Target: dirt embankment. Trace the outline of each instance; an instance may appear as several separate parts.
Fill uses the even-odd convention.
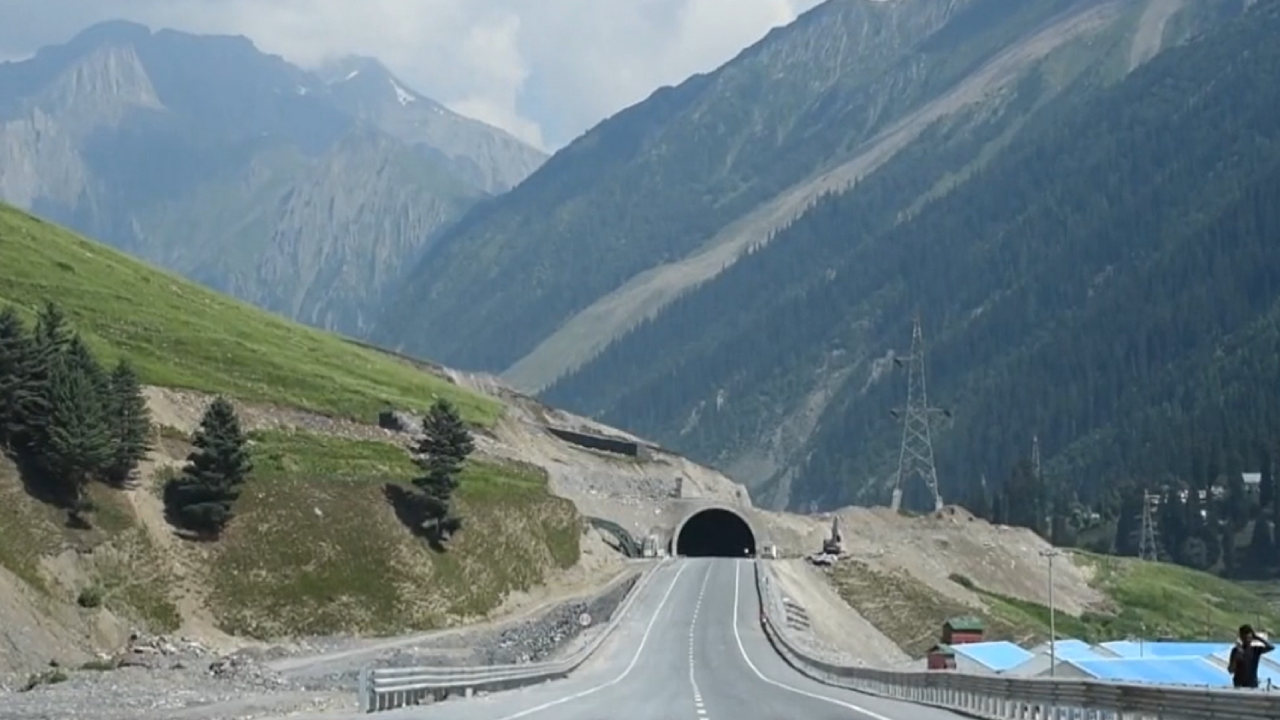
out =
[[[573,501],[581,513],[606,517],[641,535],[658,523],[675,487],[683,497],[709,498],[741,507],[751,506],[743,488],[717,472],[655,448],[648,448],[644,459],[615,457],[565,443],[543,430],[548,425],[623,437],[627,434],[551,408],[507,388],[491,377],[448,372],[455,382],[497,397],[509,405],[507,414],[495,427],[477,434],[478,456],[519,461],[546,469],[553,493]],[[955,601],[976,607],[982,602],[977,595],[948,578],[961,574],[985,590],[1044,604],[1047,591],[1047,564],[1039,553],[1048,546],[1029,532],[992,526],[955,509],[926,518],[906,518],[882,509],[849,508],[838,512],[848,554],[885,572],[903,572]],[[200,553],[173,539],[156,491],[160,471],[182,461],[175,453],[158,452],[142,467],[142,482],[123,494],[142,536],[149,542],[179,619],[181,632],[218,648],[245,644],[220,632],[213,618]],[[890,643],[836,596],[822,572],[796,565],[781,575],[790,593],[810,610],[819,633],[867,663],[896,658]],[[583,535],[581,559],[573,568],[551,573],[541,585],[506,596],[491,618],[510,617],[604,584],[626,565],[595,531]],[[242,421],[248,430],[292,430],[403,445],[410,437],[374,426],[258,404],[238,403]],[[90,622],[82,619],[74,632],[33,598],[6,589],[21,586],[0,576],[0,603],[8,602],[4,617],[33,618],[22,623],[35,646],[89,648]],[[794,557],[818,551],[831,525],[831,515],[808,516],[755,511],[754,518],[783,553]],[[153,387],[145,389],[155,423],[188,434],[195,428],[209,398],[196,392]],[[1101,600],[1083,570],[1060,566],[1055,574],[1056,601],[1061,609],[1075,613]],[[81,618],[68,587],[61,609]],[[29,651],[22,655],[23,665],[42,664],[49,659]],[[113,633],[120,636],[126,626],[116,619]]]

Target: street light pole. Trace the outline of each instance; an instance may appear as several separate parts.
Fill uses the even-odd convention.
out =
[[[1048,559],[1048,591],[1050,622],[1050,666],[1049,673],[1051,678],[1056,675],[1056,611],[1054,599],[1054,577],[1053,572],[1054,564],[1053,559],[1061,553],[1055,547],[1047,550],[1043,550],[1039,553]]]

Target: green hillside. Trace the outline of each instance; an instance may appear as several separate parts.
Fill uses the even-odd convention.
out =
[[[461,476],[455,506],[463,525],[444,551],[434,550],[407,528],[396,495],[419,471],[398,443],[327,434],[248,428],[254,467],[235,506],[236,517],[216,542],[180,540],[164,517],[161,488],[187,457],[192,426],[177,416],[157,420],[155,452],[133,485],[89,484],[89,525],[73,526],[9,457],[0,457],[0,565],[40,594],[71,607],[106,608],[131,625],[170,632],[194,617],[207,618],[228,632],[268,637],[306,633],[390,633],[429,628],[492,611],[510,592],[529,589],[577,562],[581,520],[571,502],[550,494],[544,472],[531,466],[469,460]],[[500,403],[465,390],[404,360],[276,317],[153,268],[12,208],[0,206],[0,306],[15,306],[30,317],[46,301],[56,301],[101,360],[130,359],[146,384],[221,394],[270,408],[303,409],[371,424],[385,404],[423,410],[437,398],[451,399],[473,426],[491,425],[504,411]],[[73,652],[62,646],[44,649],[37,633],[30,656],[0,647],[0,667],[25,667],[23,660]]]
[[[242,399],[271,402],[372,423],[385,404],[422,409],[438,396],[456,403],[469,423],[488,425],[501,415],[501,405],[388,356],[333,335],[299,325],[148,266],[99,243],[92,242],[8,206],[0,205],[0,301],[31,312],[47,300],[56,300],[91,344],[107,361],[123,355],[134,363],[145,383],[225,394]]]
[[[1142,562],[1128,558],[1100,557],[1077,551],[1066,559],[1092,569],[1091,585],[1106,597],[1105,606],[1075,616],[1057,607],[1052,626],[1060,638],[1073,638],[1098,643],[1133,637],[1197,641],[1230,639],[1231,629],[1246,621],[1261,629],[1280,626],[1280,612],[1261,595],[1240,585],[1203,573],[1169,564]],[[906,573],[877,570],[855,559],[843,560],[827,572],[838,594],[872,624],[914,657],[921,657],[938,642],[938,629],[951,617],[973,615],[975,610]],[[977,594],[986,608],[977,614],[984,620],[986,639],[1010,641],[1028,647],[1051,639],[1050,609],[1046,606],[990,592],[964,576],[954,574],[948,579]]]
[[[752,480],[756,497],[792,508],[886,500],[902,430],[891,411],[905,400],[906,378],[887,358],[910,352],[911,317],[922,314],[928,347],[930,401],[953,410],[954,422],[937,425],[934,444],[945,498],[974,501],[981,478],[998,488],[1039,436],[1045,472],[1064,496],[1098,501],[1125,482],[1206,484],[1223,472],[1262,469],[1280,437],[1280,332],[1280,204],[1280,44],[1280,2],[1263,0],[1238,19],[1182,46],[1165,51],[1117,84],[1106,85],[1103,72],[1086,73],[1027,117],[1003,109],[1034,100],[1052,65],[1025,80],[999,107],[947,119],[850,192],[830,197],[772,241],[545,393],[547,400],[628,428]]]

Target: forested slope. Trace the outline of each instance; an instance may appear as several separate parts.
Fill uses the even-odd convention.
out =
[[[884,498],[901,430],[889,413],[905,399],[905,380],[884,358],[908,351],[911,315],[921,312],[929,345],[930,399],[955,411],[955,422],[935,432],[942,491],[951,498],[969,497],[984,474],[994,486],[1039,436],[1046,472],[1088,498],[1122,477],[1185,477],[1204,472],[1225,453],[1255,466],[1262,447],[1279,439],[1280,321],[1280,143],[1280,1],[1262,0],[1241,17],[1182,47],[1166,51],[1113,87],[1101,89],[1097,73],[1076,78],[1070,90],[1014,125],[1008,109],[1035,95],[1033,75],[997,111],[945,121],[852,192],[829,198],[765,247],[605,352],[585,369],[549,390],[548,399],[630,428],[749,477],[757,494],[792,507]],[[787,432],[801,433],[799,447],[784,457],[767,454]]]
[[[524,389],[535,390],[581,363],[580,348],[602,346],[662,305],[661,299],[698,283],[700,274],[670,270],[638,307],[612,312],[598,303],[633,280],[731,241],[721,232],[812,179],[866,153],[892,155],[895,143],[869,148],[895,133],[910,137],[920,112],[945,114],[968,103],[981,103],[988,90],[1017,77],[1033,59],[1062,44],[1076,43],[1076,59],[1092,60],[1112,47],[1110,36],[1091,46],[1085,40],[1131,30],[1144,4],[1087,0],[914,0],[888,3],[865,0],[830,0],[766,37],[717,70],[665,89],[602,123],[556,155],[512,192],[474,209],[427,252],[387,310],[375,334],[379,342],[415,352],[430,351],[444,363],[487,371],[510,372],[563,329],[556,350],[514,373]],[[780,209],[763,226],[802,210],[807,195],[799,192],[798,207]],[[594,307],[602,317],[568,331],[569,323]],[[749,239],[764,240],[768,229],[752,228]],[[1001,69],[978,79],[997,60]],[[1070,75],[1072,61],[1059,68]]]

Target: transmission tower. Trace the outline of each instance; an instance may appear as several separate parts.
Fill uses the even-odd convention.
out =
[[[1042,481],[1041,467],[1040,450],[1038,439],[1038,435],[1033,435],[1032,444],[1032,453],[1031,458],[1033,469],[1033,475],[1037,482]]]
[[[904,365],[908,368],[908,392],[906,408],[902,411],[894,411],[894,417],[901,416],[903,420],[903,432],[899,463],[890,507],[895,511],[900,510],[904,483],[908,479],[918,474],[934,497],[935,511],[941,510],[943,503],[939,491],[931,437],[930,422],[932,415],[941,413],[950,418],[950,411],[929,407],[926,391],[924,342],[920,318],[916,316],[913,323],[911,354],[904,358],[895,358],[895,363],[900,367]]]
[[[1153,511],[1153,507],[1158,500],[1159,495],[1151,494],[1144,490],[1141,520],[1141,532],[1139,552],[1140,559],[1153,562],[1158,561],[1158,555],[1156,535],[1156,525]]]

